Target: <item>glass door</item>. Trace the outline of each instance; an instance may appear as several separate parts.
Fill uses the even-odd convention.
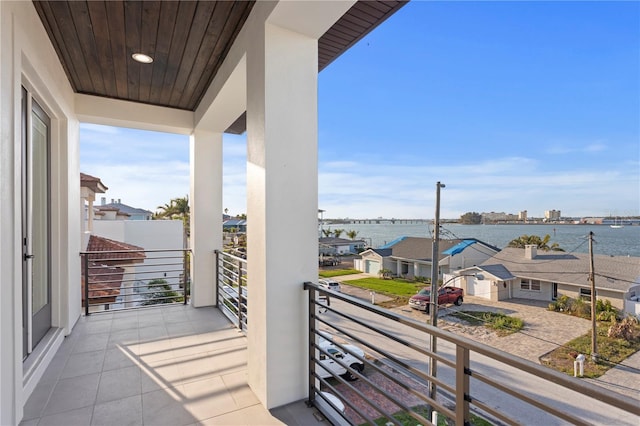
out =
[[[50,267],[50,154],[50,118],[27,91],[23,89],[22,194],[23,287],[23,318],[24,358],[30,353],[51,327],[51,290]]]

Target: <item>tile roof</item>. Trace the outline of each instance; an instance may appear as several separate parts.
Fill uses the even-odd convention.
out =
[[[120,253],[92,253],[88,255],[91,261],[99,261],[102,263],[117,263],[121,264],[130,263],[138,263],[143,262],[146,257],[144,253],[144,248],[130,244],[94,235],[90,235],[86,252],[110,252],[117,251]]]
[[[139,215],[139,214],[152,215],[153,212],[144,209],[132,207],[122,203],[114,202],[115,203],[110,203],[97,206],[95,207],[100,210],[107,208],[114,208],[130,215],[136,214]]]
[[[120,294],[120,288],[125,268],[103,265],[91,261],[88,266],[89,283],[89,299],[93,299],[91,304],[99,304],[114,303],[116,299]],[[82,295],[82,306],[85,306],[85,285],[84,268],[82,268],[82,277],[81,281]]]
[[[102,183],[100,179],[84,173],[80,173],[81,183],[81,187],[85,187],[91,189],[95,193],[105,193],[108,188]]]
[[[482,268],[499,263],[508,269],[510,273],[517,277],[534,279],[581,286],[586,287],[590,285],[589,277],[590,263],[589,254],[581,253],[547,252],[538,253],[534,259],[526,259],[525,254],[525,249],[515,248],[506,248],[481,264]],[[628,291],[631,286],[640,284],[640,257],[616,256],[594,255],[594,262],[595,282],[597,288],[621,291]]]

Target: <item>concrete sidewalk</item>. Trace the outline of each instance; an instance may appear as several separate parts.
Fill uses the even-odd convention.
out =
[[[372,295],[370,290],[348,285],[345,281],[367,278],[371,278],[372,276],[368,274],[362,273],[358,274],[344,275],[330,278],[341,283],[341,292],[342,292],[351,296],[356,297],[370,303],[375,304],[392,300],[392,298],[379,293]]]

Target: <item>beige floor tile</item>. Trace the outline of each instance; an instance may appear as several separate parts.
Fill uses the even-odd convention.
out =
[[[76,344],[72,352],[75,353],[88,352],[100,350],[105,350],[109,339],[110,333],[99,333],[97,334],[93,334],[83,335]]]
[[[78,409],[63,412],[41,418],[39,424],[41,426],[86,426],[90,424],[92,416],[93,409],[92,405]]]
[[[121,346],[109,349],[105,352],[105,356],[102,371],[106,371],[129,367],[135,366],[139,366],[139,360],[137,354],[128,347]]]
[[[240,408],[245,408],[259,403],[259,400],[249,386],[247,380],[247,374],[246,370],[241,371],[221,376],[222,379],[228,391],[232,396],[236,404]]]
[[[198,425],[206,426],[229,425],[227,426],[242,425],[260,425],[265,426],[278,425],[282,425],[286,424],[272,416],[262,405],[256,405],[200,421]]]
[[[142,397],[142,405],[143,421],[145,425],[164,426],[162,425],[173,426],[187,425],[198,421],[184,406],[184,390],[182,386],[178,386],[175,388],[169,388],[143,394]]]
[[[103,372],[101,376],[97,394],[96,403],[100,403],[141,394],[141,373],[139,367],[134,366],[125,368]]]
[[[80,376],[94,373],[98,373],[102,371],[105,354],[105,350],[100,350],[98,351],[84,352],[73,354],[69,357],[60,377],[62,379]]]
[[[189,383],[184,385],[186,399],[184,406],[197,420],[205,419],[233,411],[238,409],[234,400],[220,377],[214,377],[207,379]]]
[[[142,395],[137,395],[99,404],[94,407],[93,416],[91,423],[92,426],[134,426],[143,424],[142,413]]]
[[[54,414],[93,405],[95,401],[99,382],[100,374],[92,374],[65,379],[60,379],[57,383],[52,392],[51,397],[44,411],[44,415]]]

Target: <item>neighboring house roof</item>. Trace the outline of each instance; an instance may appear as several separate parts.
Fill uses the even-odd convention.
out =
[[[123,266],[129,264],[134,264],[143,262],[146,257],[144,253],[144,248],[130,244],[94,235],[90,235],[87,247],[87,252],[94,252],[89,254],[88,273],[90,286],[89,289],[89,298],[95,300],[98,304],[107,303],[113,303],[120,292],[120,288],[124,272]],[[85,268],[81,267],[82,285],[82,298],[84,307],[85,289]],[[121,253],[112,253],[112,251],[121,251]],[[96,252],[106,252],[104,253],[94,253]]]
[[[114,208],[118,210],[123,213],[130,215],[152,215],[153,213],[147,210],[133,207],[117,202],[106,204],[95,206],[97,210],[105,210],[109,208]]]
[[[383,249],[380,248],[376,249],[370,249],[366,251],[371,251],[377,254],[382,257],[387,257],[391,256],[392,252],[393,251],[389,248],[387,248]]]
[[[85,187],[90,189],[95,193],[104,193],[109,189],[101,181],[100,179],[84,173],[80,173],[81,183],[81,187]]]
[[[395,258],[430,261],[433,259],[432,248],[433,238],[415,237],[401,237],[392,244],[390,243],[382,248],[390,248],[392,252],[391,256]],[[440,240],[439,245],[440,250],[447,250],[461,242],[458,238],[454,240]],[[437,259],[441,260],[448,256],[441,251]]]
[[[504,265],[498,264],[494,264],[490,265],[484,265],[476,267],[476,268],[485,272],[495,277],[500,280],[505,281],[510,280],[516,278]]]
[[[481,269],[499,263],[516,277],[542,280],[585,287],[589,287],[590,255],[585,253],[539,252],[534,259],[526,259],[525,254],[525,249],[507,247],[480,265]],[[596,288],[599,288],[627,292],[632,285],[640,285],[640,257],[616,256],[594,255],[594,267]]]
[[[398,243],[404,240],[409,237],[404,236],[400,236],[402,237],[399,237],[386,244],[379,247],[381,249],[385,249],[390,248],[397,244]]]
[[[120,294],[120,288],[124,273],[124,268],[102,265],[95,262],[89,262],[89,267],[88,274],[90,279],[89,298],[94,300],[98,304],[114,303],[116,299]],[[84,306],[85,296],[85,285],[84,268],[82,268],[81,280],[82,296],[82,306]]]
[[[460,253],[470,246],[474,244],[478,243],[487,247],[491,249],[496,252],[500,252],[500,249],[496,247],[483,242],[474,238],[468,238],[470,239],[465,239],[458,244],[441,253],[452,256]]]
[[[128,251],[121,253],[93,253],[89,255],[91,261],[96,261],[105,263],[108,261],[116,261],[120,264],[125,263],[138,263],[143,262],[146,257],[144,253],[144,248],[130,244],[94,235],[91,235],[87,246],[87,252]]]

